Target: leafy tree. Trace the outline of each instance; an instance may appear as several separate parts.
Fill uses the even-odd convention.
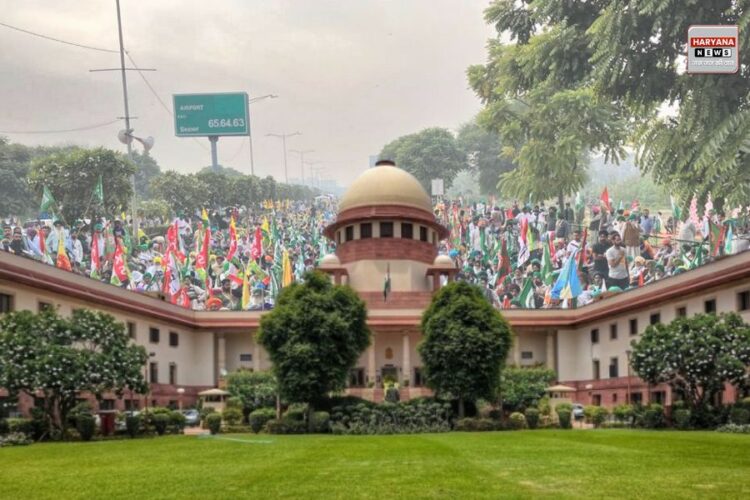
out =
[[[605,2],[558,2],[550,0],[514,2],[507,0],[494,0],[485,12],[485,19],[497,29],[499,37],[488,42],[488,63],[469,67],[468,74],[470,85],[483,102],[484,108],[479,116],[479,123],[489,130],[500,134],[503,141],[503,155],[519,167],[502,175],[497,188],[507,197],[541,200],[556,197],[561,205],[564,197],[580,189],[586,181],[586,160],[590,151],[601,150],[607,158],[618,160],[624,152],[621,147],[627,131],[622,109],[596,94],[588,85],[592,68],[589,61],[592,51],[589,47],[591,36],[588,31]],[[501,41],[501,35],[509,35],[516,43],[507,45]]]
[[[229,200],[229,204],[239,206],[243,205],[247,206],[254,203],[261,201],[262,197],[262,192],[261,181],[258,177],[250,175],[243,175],[232,179],[231,180],[230,195]]]
[[[278,199],[276,191],[277,189],[277,184],[275,180],[272,176],[268,176],[260,180],[261,194],[264,200],[267,199],[275,200]]]
[[[99,399],[105,392],[113,392],[119,396],[127,389],[144,394],[148,387],[143,375],[143,367],[148,358],[144,348],[131,343],[123,324],[110,315],[99,311],[77,309],[66,319],[51,310],[35,314],[29,311],[17,311],[0,316],[0,385],[14,395],[23,392],[30,394],[42,392],[45,402],[44,409],[51,430],[55,428],[64,432],[68,425],[68,413],[77,405],[78,392],[91,392]]]
[[[414,134],[403,136],[384,146],[380,154],[380,158],[393,160],[401,168],[409,172],[417,178],[425,189],[430,192],[432,179],[443,179],[446,188],[450,187],[451,183],[458,172],[466,168],[466,160],[453,135],[447,129],[437,128],[428,128]]]
[[[233,178],[246,177],[246,175],[239,171],[231,167],[225,167],[218,164],[218,169],[214,171],[213,167],[209,166],[202,168],[197,174],[212,173],[220,173],[224,175],[229,178]]]
[[[199,180],[207,189],[205,195],[207,199],[207,208],[217,209],[226,206],[231,189],[231,179],[223,173],[209,172],[203,172],[195,175],[195,178]]]
[[[639,126],[635,140],[638,147],[638,163],[643,172],[652,172],[655,180],[680,197],[686,206],[696,193],[702,206],[710,191],[717,209],[721,209],[725,198],[733,207],[746,202],[750,195],[750,55],[747,50],[739,50],[740,68],[736,74],[691,75],[684,72],[684,55],[687,51],[687,29],[692,24],[739,24],[739,47],[750,45],[750,5],[745,1],[717,0],[675,2],[668,0],[610,0],[598,3],[603,6],[589,31],[591,38],[592,85],[601,97],[628,107]],[[666,105],[672,106],[669,114],[657,112]]]
[[[669,324],[658,324],[649,326],[639,341],[633,341],[632,367],[639,376],[650,384],[668,383],[677,393],[682,395],[690,409],[699,413],[710,405],[716,395],[722,392],[726,383],[746,387],[750,381],[750,325],[746,324],[738,314],[731,313],[721,315],[701,314],[688,318],[677,318]]]
[[[433,298],[432,302],[422,316],[421,327],[424,337],[418,348],[424,367],[427,384],[439,394],[457,398],[459,402],[459,418],[464,418],[464,402],[484,398],[491,398],[498,384],[500,371],[511,345],[511,327],[483,296],[478,288],[463,282],[454,282],[442,288]]]
[[[498,194],[497,187],[500,176],[514,169],[515,165],[502,155],[502,144],[499,134],[490,132],[478,125],[476,120],[463,125],[459,130],[457,141],[458,145],[467,157],[469,165],[472,171],[478,173],[480,194]]]
[[[151,183],[151,190],[152,194],[166,201],[173,211],[177,213],[181,212],[192,213],[198,208],[208,206],[209,199],[208,194],[209,188],[203,180],[194,175],[188,175],[180,174],[174,171],[167,171],[154,178]]]
[[[243,414],[247,415],[254,410],[261,407],[273,405],[278,391],[276,379],[271,372],[253,372],[246,370],[238,370],[228,375],[227,380],[227,391],[242,401]]]
[[[166,220],[168,220],[172,212],[171,208],[167,202],[158,198],[153,198],[142,201],[138,204],[138,208],[140,216],[148,218],[153,218],[160,217]]]
[[[148,152],[141,153],[134,150],[132,153],[132,161],[136,164],[135,180],[136,192],[141,199],[148,199],[151,195],[150,190],[150,186],[152,179],[158,176],[161,172],[160,166],[153,157],[150,156]]]
[[[522,411],[537,404],[540,399],[545,395],[545,391],[556,378],[556,371],[542,367],[507,367],[502,370],[498,391],[498,395],[504,408],[510,411]]]
[[[315,406],[331,392],[345,389],[349,371],[370,342],[370,332],[366,324],[366,308],[364,303],[349,286],[333,286],[328,276],[318,272],[309,272],[304,277],[304,283],[292,285],[283,289],[273,310],[261,318],[259,341],[269,353],[278,382],[281,397],[290,402],[308,403],[308,425],[312,425],[312,415]]]
[[[30,184],[36,196],[40,201],[44,186],[51,191],[57,203],[57,211],[71,224],[75,219],[86,216],[119,214],[128,208],[132,195],[132,187],[130,177],[135,172],[135,166],[120,153],[102,148],[92,149],[77,148],[71,151],[58,153],[35,159],[32,163],[29,179]],[[94,190],[101,175],[103,186],[104,206],[100,206],[94,195]]]
[[[18,144],[11,144],[4,138],[0,136],[0,215],[24,215],[30,213],[34,207],[33,198],[27,179],[29,164],[32,154],[29,148]]]

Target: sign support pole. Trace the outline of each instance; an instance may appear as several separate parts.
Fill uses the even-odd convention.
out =
[[[218,136],[208,136],[211,146],[211,152],[212,170],[217,173],[219,169],[218,162],[217,147],[217,143],[219,138]]]

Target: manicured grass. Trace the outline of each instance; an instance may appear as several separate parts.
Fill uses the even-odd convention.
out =
[[[0,449],[0,499],[36,498],[256,498],[344,498],[517,498],[540,497],[569,498],[750,498],[750,436],[700,432],[654,432],[619,430],[532,431],[485,433],[459,433],[395,436],[307,436],[221,435],[218,439],[189,436],[83,443],[55,443]]]

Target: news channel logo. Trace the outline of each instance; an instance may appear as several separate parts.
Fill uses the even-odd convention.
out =
[[[739,70],[739,49],[738,26],[734,25],[693,25],[688,28],[687,58],[687,74],[733,74]]]

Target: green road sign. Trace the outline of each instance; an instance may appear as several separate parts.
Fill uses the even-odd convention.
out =
[[[237,93],[199,94],[191,94],[173,95],[173,101],[175,121],[175,133],[178,137],[201,136],[226,136],[249,135],[248,97],[245,92]]]

